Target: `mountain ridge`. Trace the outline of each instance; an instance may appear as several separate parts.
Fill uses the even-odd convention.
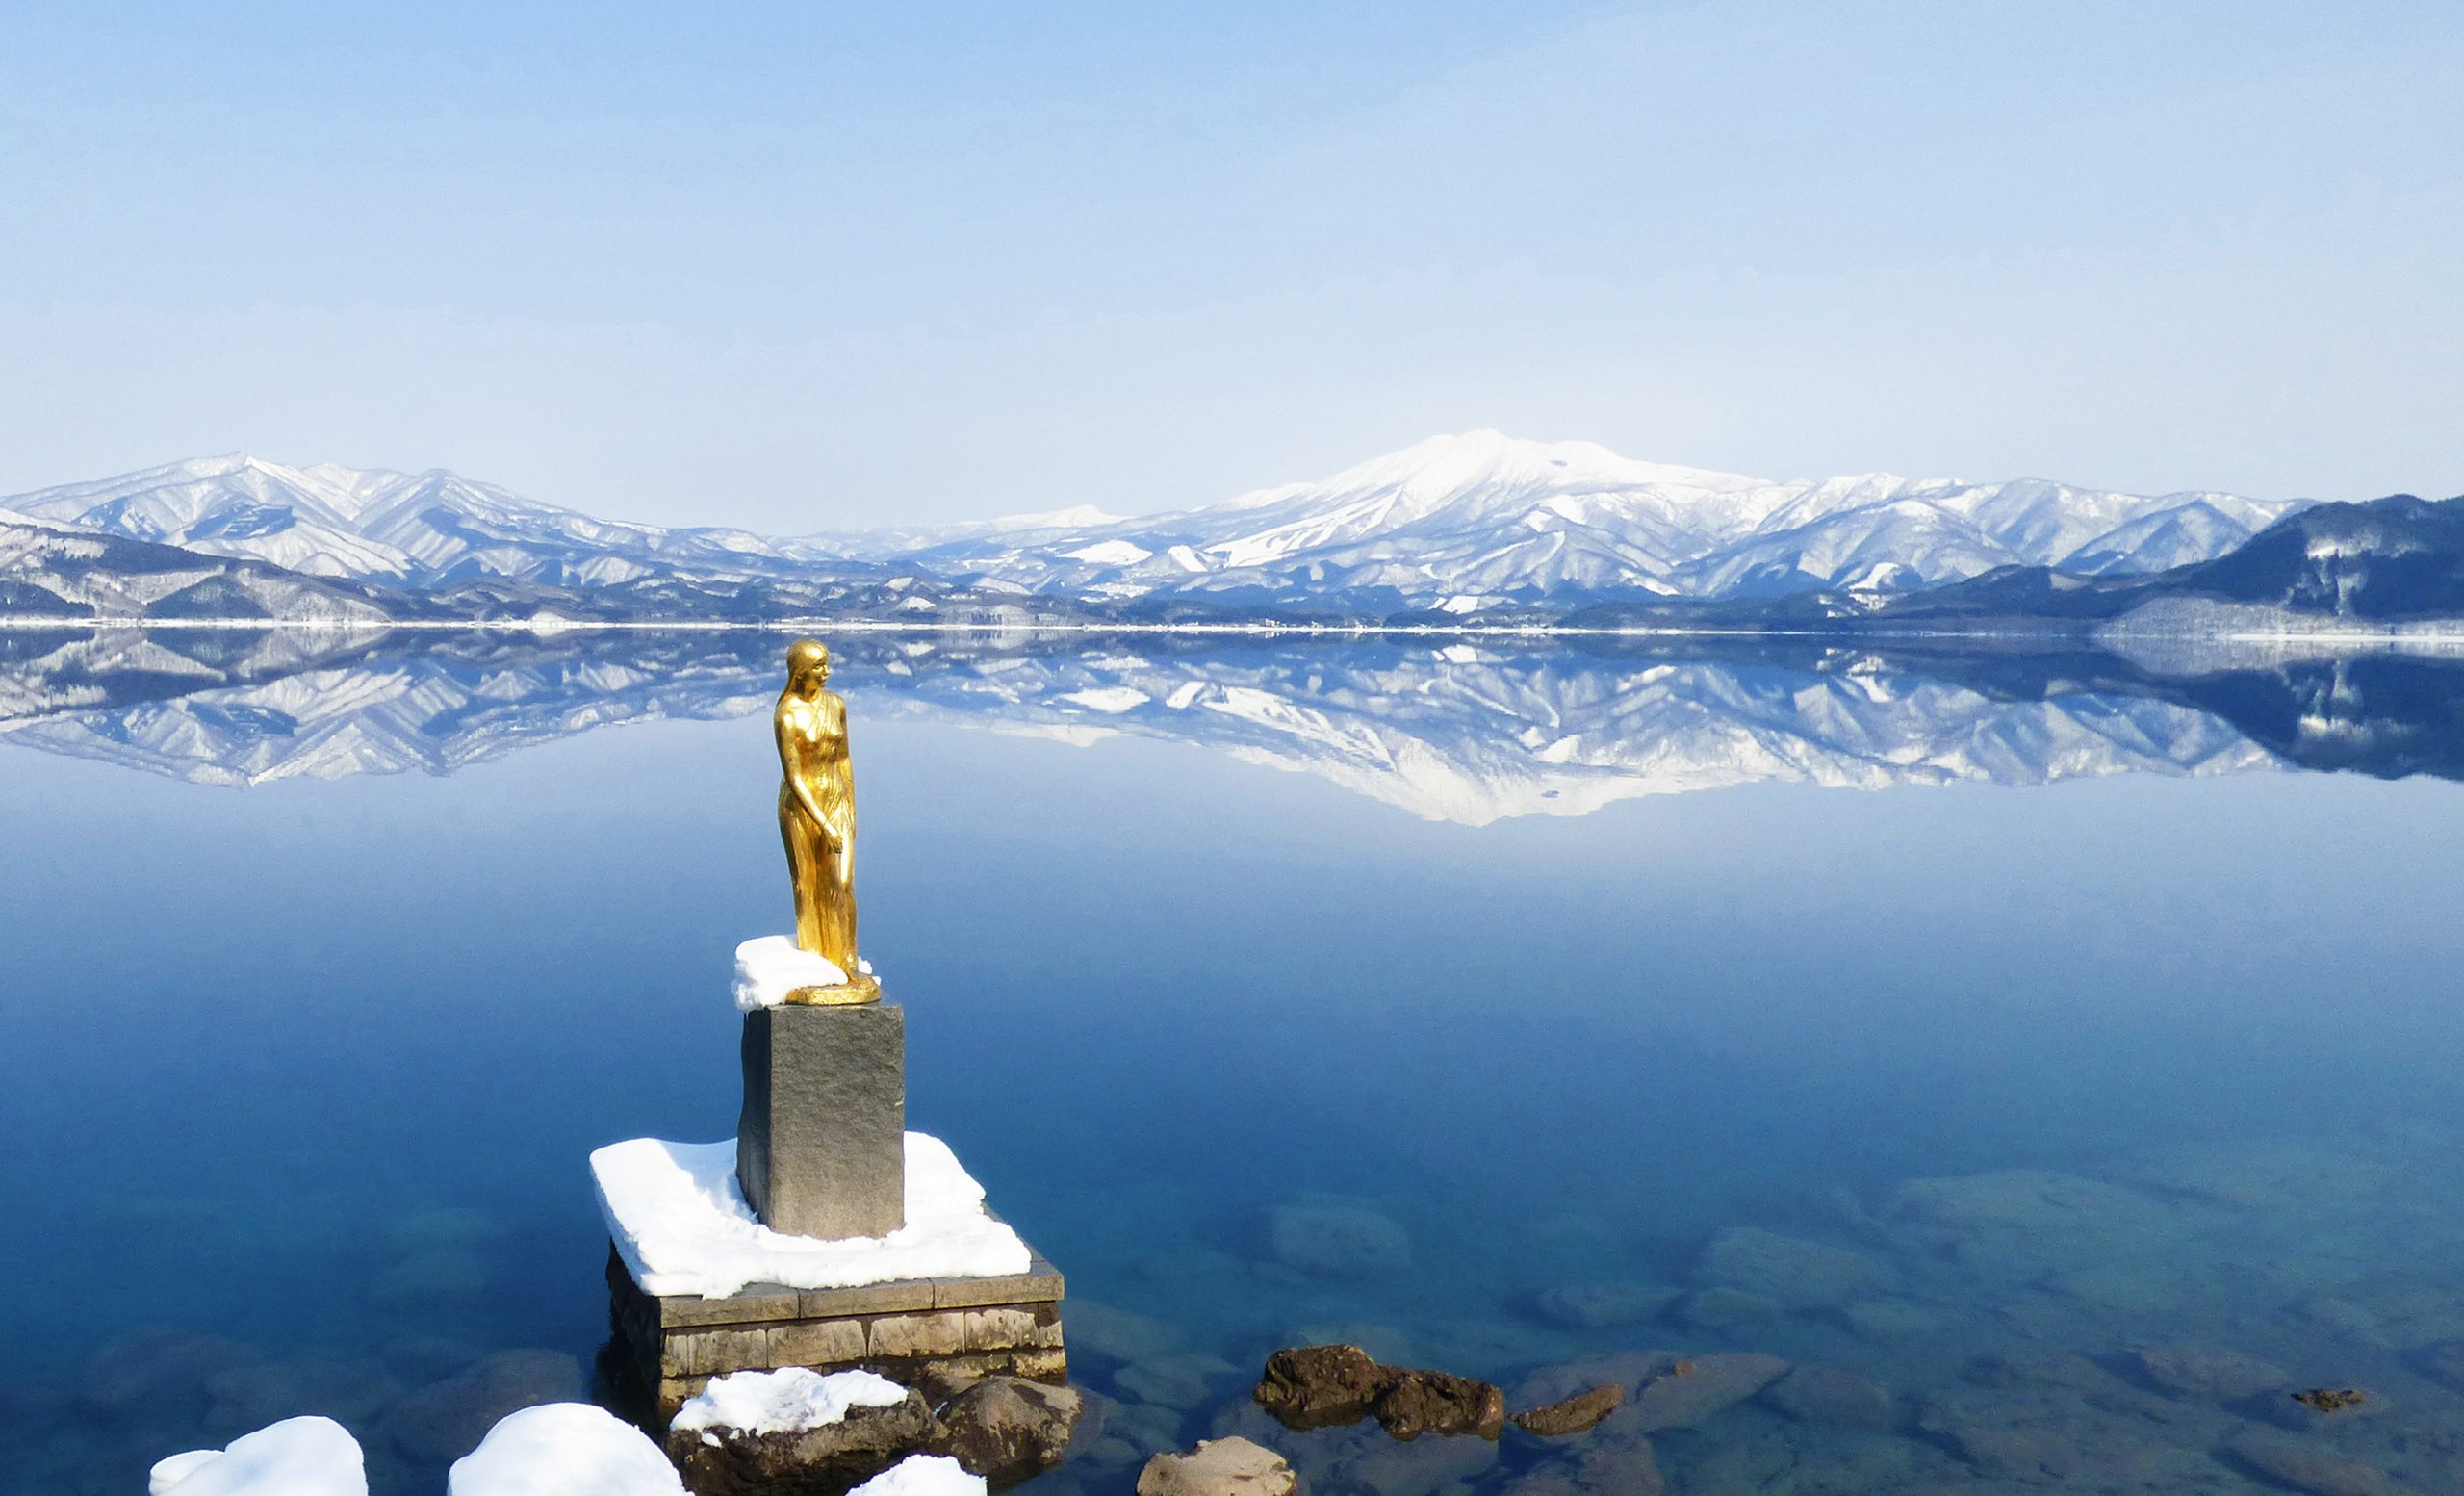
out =
[[[919,571],[962,587],[1094,604],[1197,605],[1237,610],[1305,606],[1373,615],[1423,608],[1460,616],[1492,607],[1652,596],[1722,600],[1841,591],[1881,595],[1964,580],[2007,565],[2068,566],[2094,575],[2128,575],[2214,557],[2306,503],[2205,492],[2137,496],[2027,478],[1983,484],[1873,474],[1782,481],[1625,457],[1590,442],[1541,443],[1485,430],[1431,438],[1322,478],[1260,489],[1211,505],[1128,518],[1077,509],[961,524],[774,537],[722,526],[672,528],[598,519],[435,468],[415,474],[324,463],[298,468],[241,454],[193,459],[4,498],[0,506],[33,522],[276,565],[305,575],[432,593],[477,581],[585,590],[649,582],[748,586],[795,582],[831,569],[876,567]]]

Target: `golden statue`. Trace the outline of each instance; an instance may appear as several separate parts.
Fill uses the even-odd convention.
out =
[[[798,988],[786,997],[789,1002],[834,1005],[877,1001],[880,984],[859,965],[853,886],[855,814],[845,700],[825,688],[830,673],[829,651],[820,641],[805,637],[792,643],[786,653],[788,679],[773,716],[783,774],[778,814],[792,878],[798,947],[835,964],[846,979],[839,985]]]

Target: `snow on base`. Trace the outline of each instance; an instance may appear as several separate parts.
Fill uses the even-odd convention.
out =
[[[840,986],[850,981],[846,972],[826,958],[799,947],[791,937],[770,936],[744,941],[736,948],[734,991],[735,1005],[743,1012],[783,1005],[789,993],[800,988]],[[869,976],[874,971],[870,963],[859,957],[859,969]]]
[[[928,1135],[910,1131],[905,1136],[905,1226],[887,1236],[831,1241],[778,1233],[762,1225],[745,1199],[737,1180],[735,1140],[697,1146],[642,1138],[599,1148],[590,1159],[600,1203],[616,1247],[639,1286],[649,1294],[728,1297],[756,1282],[813,1290],[860,1286],[911,1278],[997,1277],[1027,1272],[1032,1253],[1014,1230],[985,1211],[983,1188],[966,1174],[946,1145]]]
[[[839,967],[817,954],[801,949],[790,937],[772,936],[744,941],[736,948],[734,993],[736,1007],[746,1013],[782,1004],[789,993],[801,987],[844,985],[849,977]]]
[[[905,1402],[909,1389],[878,1374],[858,1370],[824,1375],[808,1368],[797,1367],[772,1371],[744,1371],[713,1379],[702,1393],[685,1403],[670,1426],[677,1432],[720,1431],[750,1434],[801,1432],[840,1423],[855,1408],[895,1406]]]
[[[150,1496],[369,1496],[362,1450],[350,1433],[332,1419],[312,1416],[284,1420],[238,1439],[221,1451],[196,1451],[170,1457],[152,1466],[147,1488]]]
[[[849,1496],[985,1496],[988,1488],[986,1479],[967,1473],[957,1459],[947,1457],[913,1455],[857,1487]]]
[[[639,1430],[592,1405],[566,1403],[535,1406],[515,1412],[497,1424],[476,1449],[450,1466],[447,1496],[686,1496],[681,1479],[663,1452]]]

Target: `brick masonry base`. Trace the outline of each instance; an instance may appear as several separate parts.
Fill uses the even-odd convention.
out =
[[[713,1377],[736,1371],[808,1367],[822,1371],[864,1368],[911,1385],[1006,1374],[1050,1382],[1065,1380],[1066,1369],[1061,1317],[1064,1278],[1038,1254],[1025,1274],[983,1278],[911,1279],[850,1289],[797,1290],[757,1283],[727,1299],[650,1295],[637,1285],[621,1256],[611,1249],[607,1272],[613,1330],[645,1389],[653,1394],[661,1427]]]

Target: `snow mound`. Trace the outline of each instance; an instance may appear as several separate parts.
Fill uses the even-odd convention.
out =
[[[449,1474],[448,1496],[686,1496],[681,1479],[665,1455],[639,1430],[592,1405],[568,1403],[545,1405],[518,1411],[498,1423],[475,1450],[453,1464]]]
[[[967,1473],[954,1457],[917,1455],[911,1456],[857,1487],[849,1496],[985,1496],[988,1488],[986,1479]]]
[[[849,976],[825,957],[801,949],[790,937],[773,936],[743,941],[735,950],[734,998],[739,1010],[747,1013],[783,1004],[788,993],[801,987],[843,985]],[[870,964],[859,962],[868,972]]]
[[[984,1192],[941,1141],[918,1132],[905,1134],[905,1226],[887,1236],[829,1241],[779,1233],[763,1225],[744,1199],[737,1179],[735,1139],[699,1146],[641,1138],[602,1148],[590,1156],[597,1195],[615,1244],[640,1288],[653,1295],[730,1296],[756,1282],[816,1291],[923,1277],[981,1277],[1025,1273],[1033,1257],[1018,1234],[984,1209]]]
[[[222,1450],[202,1450],[172,1456],[152,1466],[147,1488],[150,1496],[367,1496],[369,1489],[361,1448],[346,1430],[329,1418],[311,1416],[281,1421],[241,1438]]]
[[[720,1430],[754,1434],[799,1432],[837,1424],[856,1408],[896,1406],[907,1399],[908,1389],[882,1376],[860,1370],[824,1375],[806,1367],[770,1371],[744,1371],[713,1379],[702,1393],[684,1404],[670,1427],[679,1432]]]

